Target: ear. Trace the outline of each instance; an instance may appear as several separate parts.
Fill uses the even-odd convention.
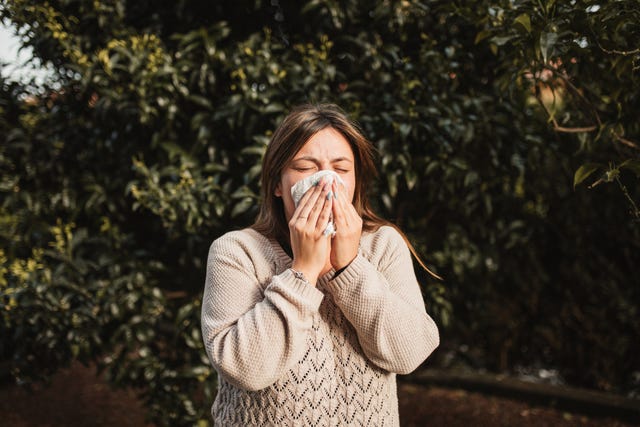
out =
[[[275,189],[274,194],[277,197],[282,197],[282,185],[279,181]]]

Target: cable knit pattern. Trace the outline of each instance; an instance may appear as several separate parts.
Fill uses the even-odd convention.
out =
[[[399,233],[391,227],[383,226],[377,232],[363,234],[359,253],[355,260],[336,277],[334,270],[325,274],[314,287],[296,278],[289,269],[292,261],[277,242],[251,229],[231,232],[214,241],[210,248],[202,312],[202,329],[207,353],[219,376],[219,389],[212,410],[215,426],[399,426],[395,374],[412,372],[440,344],[436,325],[426,312],[408,248]]]

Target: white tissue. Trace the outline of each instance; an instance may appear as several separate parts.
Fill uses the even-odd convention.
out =
[[[292,186],[291,193],[295,206],[297,207],[303,195],[311,188],[318,184],[322,178],[326,176],[326,181],[328,181],[330,185],[335,181],[343,185],[344,187],[344,182],[340,176],[335,172],[331,170],[322,170],[301,180]],[[332,216],[331,215],[328,225],[324,232],[324,235],[328,235],[335,236],[336,231]]]

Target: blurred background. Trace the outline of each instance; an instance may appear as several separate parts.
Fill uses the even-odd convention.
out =
[[[377,211],[404,229],[428,265],[445,279],[439,282],[417,268],[428,309],[441,328],[441,346],[416,374],[496,377],[601,393],[637,404],[640,394],[640,103],[640,9],[637,0],[557,2],[553,0],[410,1],[312,0],[157,1],[107,0],[5,0],[0,7],[0,18],[12,38],[27,57],[2,66],[0,100],[0,375],[3,386],[35,387],[71,366],[94,366],[106,383],[135,393],[150,424],[207,426],[217,380],[203,349],[199,321],[207,248],[221,233],[250,225],[257,211],[261,158],[273,130],[292,106],[304,102],[335,102],[357,121],[378,151],[379,176],[370,194]]]

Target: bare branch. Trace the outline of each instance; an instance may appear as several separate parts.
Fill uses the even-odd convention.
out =
[[[629,56],[633,55],[640,54],[640,48],[628,51],[624,51],[613,49],[607,49],[602,46],[599,40],[598,40],[594,37],[595,40],[599,48],[604,52],[608,54],[612,54],[625,56]]]
[[[576,127],[570,128],[568,127],[558,126],[556,121],[554,119],[554,130],[559,132],[566,133],[576,133],[591,132],[597,130],[597,126],[593,125],[594,126],[582,127]]]
[[[636,143],[619,135],[615,132],[614,131],[614,135],[619,142],[629,147],[633,148],[637,150],[640,150],[640,146]]]
[[[640,210],[629,193],[625,185],[621,182],[619,178],[615,178],[616,181],[620,187],[624,195],[628,201],[631,206],[631,213],[635,218],[636,221],[640,221]]]

